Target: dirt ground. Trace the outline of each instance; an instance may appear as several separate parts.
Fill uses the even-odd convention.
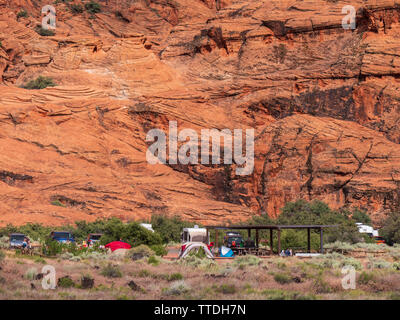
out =
[[[323,258],[271,257],[262,259],[253,256],[239,257],[232,259],[219,259],[215,261],[191,257],[179,261],[175,259],[177,253],[173,250],[164,258],[145,258],[135,261],[121,255],[112,255],[108,258],[74,261],[58,258],[44,258],[36,256],[22,256],[6,250],[6,256],[1,263],[0,278],[0,299],[89,299],[93,300],[110,299],[262,299],[400,299],[400,271],[394,269],[389,256],[372,266],[369,264],[372,259],[327,255]],[[356,278],[354,288],[346,289],[342,286],[343,276],[341,269],[347,260],[356,266],[355,272]],[[56,289],[43,289],[41,276],[42,268],[48,265],[53,266],[56,272],[55,278],[58,283]],[[80,281],[83,276],[92,278],[94,282],[93,288],[83,289]],[[66,284],[57,281],[66,276],[72,279]]]

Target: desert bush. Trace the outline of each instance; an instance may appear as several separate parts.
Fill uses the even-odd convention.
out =
[[[24,10],[20,10],[17,14],[17,18],[26,17],[24,18],[28,17],[28,13],[27,11],[23,9]]]
[[[42,247],[42,252],[47,256],[55,256],[62,253],[63,248],[63,244],[58,242],[54,240],[49,237],[47,237],[44,242],[44,244]]]
[[[5,256],[5,253],[4,252],[0,250],[0,263],[4,260]]]
[[[70,9],[70,11],[74,14],[76,14],[83,13],[84,9],[82,6],[83,5],[77,4],[71,4]]]
[[[43,27],[39,26],[35,28],[35,30],[39,35],[44,36],[54,36],[55,34],[55,32],[53,30],[49,29],[44,29]]]
[[[168,281],[172,281],[183,280],[183,275],[180,273],[175,273],[168,275],[167,278]]]
[[[163,245],[153,245],[149,247],[154,251],[154,253],[158,256],[163,256],[167,255],[168,252],[165,246]]]
[[[263,290],[261,293],[266,296],[266,299],[271,300],[314,300],[317,298],[313,295],[303,294],[299,292],[296,292],[286,291],[278,289],[266,289],[268,290]]]
[[[287,284],[292,282],[293,281],[291,276],[287,274],[283,273],[276,273],[274,276],[274,280],[278,283],[283,284]]]
[[[0,239],[0,249],[8,249],[10,244],[9,239],[10,238],[6,236],[2,236]]]
[[[177,260],[175,263],[181,264],[194,267],[201,269],[208,269],[214,266],[216,266],[216,262],[211,259],[205,258],[202,259],[195,256],[188,256],[184,258]]]
[[[118,278],[122,277],[122,273],[118,266],[112,265],[113,264],[109,264],[103,268],[101,272],[102,275],[106,277],[113,278]]]
[[[63,288],[70,288],[75,286],[75,284],[73,280],[68,276],[64,276],[64,277],[59,278],[57,282],[57,286]]]
[[[344,258],[340,263],[339,267],[349,266],[353,266],[356,270],[361,270],[362,268],[361,262],[358,260],[354,258]]]
[[[161,236],[163,243],[175,242],[180,243],[180,235],[184,227],[193,227],[193,223],[187,222],[176,216],[172,217],[167,217],[163,215],[153,215],[151,218],[151,222],[153,229]]]
[[[94,279],[92,275],[86,274],[87,275],[82,275],[81,280],[81,288],[84,289],[89,289],[93,288],[94,284]]]
[[[261,263],[261,259],[256,256],[252,255],[246,255],[244,256],[239,256],[234,259],[233,264],[235,266],[240,267],[238,268],[243,268],[247,266],[255,266],[260,264]]]
[[[33,268],[30,268],[25,272],[24,277],[25,279],[30,280],[35,280],[38,274],[38,272],[37,268],[31,267]]]
[[[367,285],[369,283],[374,281],[375,279],[375,277],[373,273],[369,273],[364,271],[362,272],[361,272],[358,278],[357,282],[360,284]]]
[[[51,78],[40,76],[34,80],[29,81],[26,85],[23,86],[24,89],[30,89],[28,90],[37,89],[43,89],[47,87],[52,87],[56,86],[56,85]]]
[[[177,296],[188,292],[190,291],[190,286],[186,284],[184,280],[180,280],[180,281],[173,282],[168,288],[164,288],[162,291],[163,294],[168,296],[171,295]]]
[[[363,249],[369,252],[373,252],[380,251],[388,249],[388,246],[381,244],[380,245],[373,243],[357,243],[352,247],[355,249]]]
[[[132,260],[138,260],[144,258],[148,258],[154,255],[156,253],[146,245],[140,245],[131,249],[130,250],[128,254],[129,256]]]
[[[396,270],[400,270],[400,262],[395,262],[392,264],[392,268]]]
[[[90,2],[85,4],[85,8],[88,12],[92,14],[99,13],[101,12],[101,5],[98,3],[92,0]]]
[[[396,243],[400,243],[400,212],[391,212],[386,219],[383,226],[379,231],[381,236],[385,239],[386,243],[390,244],[391,245]]]
[[[372,267],[375,269],[388,269],[392,267],[392,264],[390,262],[383,260],[376,260],[378,261],[373,261],[372,263]]]
[[[223,284],[215,288],[216,292],[218,292],[224,294],[233,294],[237,292],[237,289],[235,285],[233,284]]]
[[[149,265],[150,264],[156,266],[157,266],[161,263],[160,262],[156,257],[157,256],[152,256],[150,257],[149,257],[147,261]]]
[[[314,279],[312,287],[315,292],[318,293],[329,293],[331,292],[331,288],[329,284],[324,279],[322,274],[320,274]]]

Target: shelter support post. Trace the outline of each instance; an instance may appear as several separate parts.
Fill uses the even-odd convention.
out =
[[[311,250],[310,239],[310,228],[307,228],[307,251],[309,254]]]
[[[323,254],[323,228],[320,228],[320,253]]]
[[[256,229],[256,239],[255,240],[257,249],[259,246],[259,231],[260,230]]]
[[[216,229],[215,232],[215,247],[217,250],[218,253],[218,247],[219,249],[218,242],[218,229]]]
[[[248,237],[251,238],[251,229],[250,228],[246,231],[248,231]]]
[[[270,229],[270,244],[269,242],[271,251],[273,254],[273,229]]]
[[[280,254],[281,250],[281,229],[278,228],[277,232],[278,244],[278,254]]]

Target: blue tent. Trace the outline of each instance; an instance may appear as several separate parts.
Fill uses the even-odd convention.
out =
[[[234,255],[233,251],[229,248],[225,246],[223,246],[219,249],[220,257],[233,257]]]

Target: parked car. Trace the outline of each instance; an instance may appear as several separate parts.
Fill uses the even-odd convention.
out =
[[[383,237],[379,236],[375,236],[374,239],[376,244],[385,244],[385,241]]]
[[[100,241],[100,237],[101,239],[102,234],[98,233],[90,233],[87,238],[87,245],[89,245],[89,246],[94,244]]]
[[[229,248],[236,247],[240,247],[242,243],[244,246],[244,241],[242,236],[240,233],[234,232],[228,232],[225,234],[224,241],[224,245]]]
[[[26,235],[19,233],[11,233],[9,237],[10,239],[10,248],[21,248],[23,244],[25,238],[27,238]]]
[[[75,240],[73,236],[70,232],[66,231],[52,231],[50,235],[51,239],[61,243],[66,243],[75,242]]]

